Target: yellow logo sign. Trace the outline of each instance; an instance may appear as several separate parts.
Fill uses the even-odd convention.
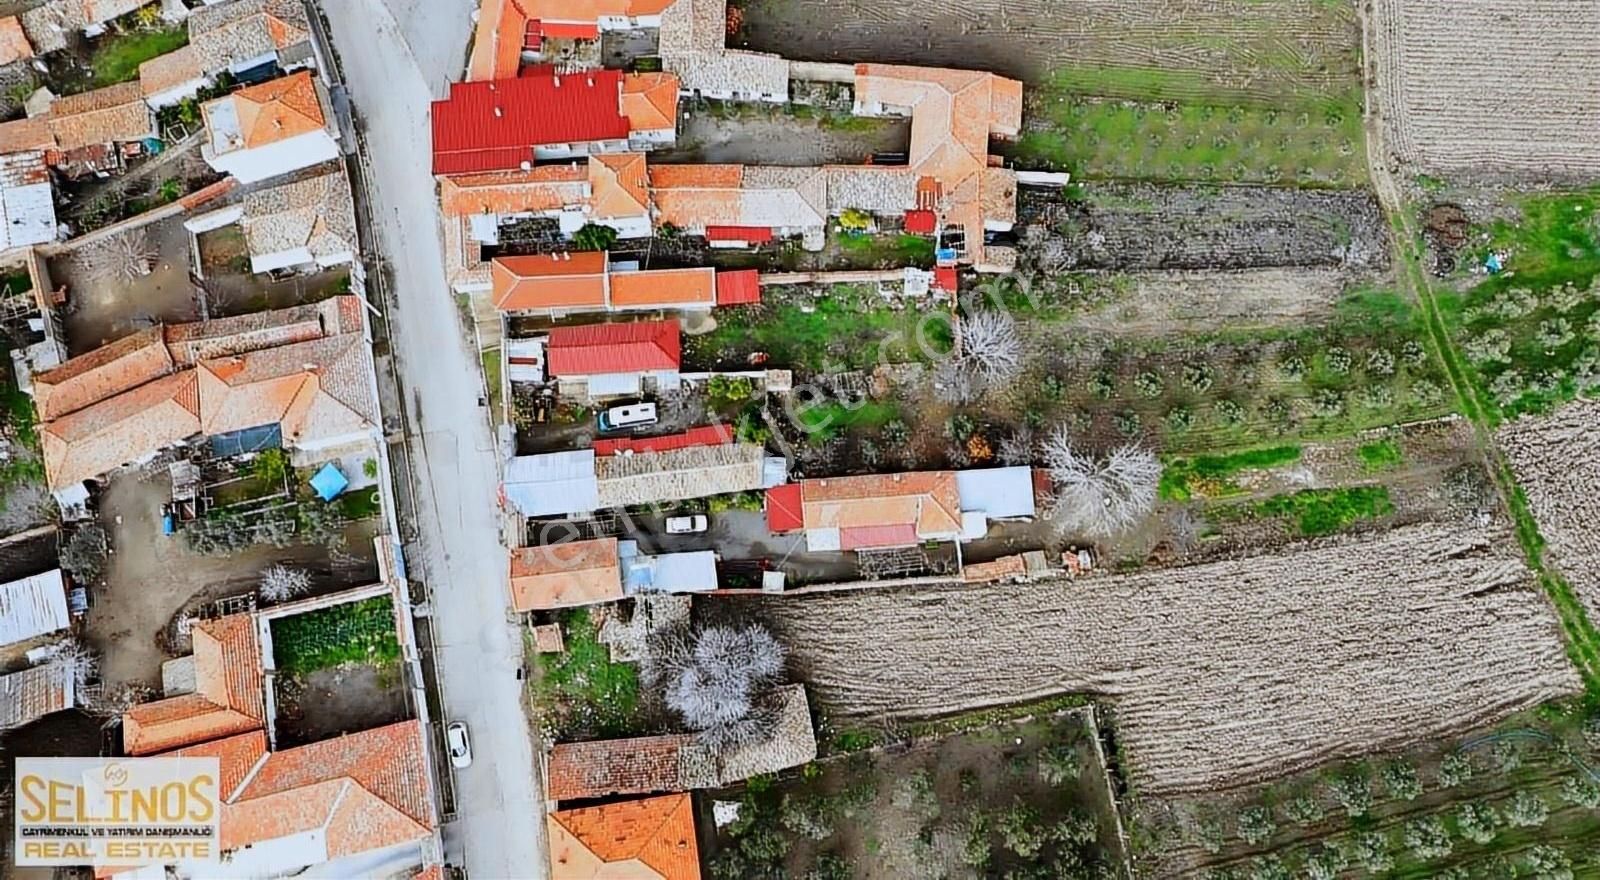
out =
[[[16,769],[16,857],[19,866],[133,866],[217,861],[219,850],[219,759],[195,758],[18,758]]]

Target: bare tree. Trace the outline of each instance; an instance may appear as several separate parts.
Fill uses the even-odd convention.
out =
[[[983,382],[966,359],[950,356],[939,361],[932,370],[930,378],[934,395],[943,402],[956,406],[966,405],[975,401],[982,395],[984,388]]]
[[[57,649],[51,661],[64,665],[73,677],[75,686],[80,692],[93,680],[98,669],[99,657],[86,645],[74,638],[62,643]]]
[[[303,570],[294,569],[278,564],[270,567],[263,572],[259,587],[259,594],[262,599],[269,602],[283,602],[306,593],[310,589],[311,581],[309,573]]]
[[[997,461],[1002,464],[1015,466],[1031,464],[1035,456],[1036,444],[1033,430],[1025,424],[1001,440],[996,455]]]
[[[1131,528],[1153,509],[1162,467],[1153,452],[1137,444],[1122,445],[1101,460],[1082,454],[1074,448],[1067,427],[1058,425],[1043,445],[1043,458],[1052,480],[1054,495],[1051,517],[1058,529],[1079,531],[1092,537],[1110,537]]]
[[[972,313],[961,319],[959,326],[961,358],[968,362],[972,371],[989,387],[997,386],[1016,378],[1023,369],[1023,343],[1017,324],[1005,312],[997,310],[985,310]]]
[[[130,283],[151,274],[159,256],[142,230],[128,230],[116,234],[86,247],[78,255],[91,275],[97,280],[110,283]]]
[[[775,639],[762,627],[751,625],[742,627],[712,626],[691,632],[683,628],[656,636],[641,663],[641,676],[647,686],[661,690],[665,704],[710,747],[719,751],[758,741],[770,734],[778,718],[772,697],[783,668],[784,651]]]

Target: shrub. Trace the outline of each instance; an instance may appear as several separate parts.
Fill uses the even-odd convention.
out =
[[[785,793],[780,806],[779,821],[786,830],[812,840],[823,840],[832,835],[833,830],[829,814],[831,812],[826,801],[820,798],[797,796],[792,793]]]
[[[379,474],[379,464],[376,458],[368,458],[363,462],[362,469],[364,476],[370,479],[376,479]]]
[[[1367,778],[1363,775],[1353,773],[1336,776],[1328,781],[1329,793],[1345,810],[1349,817],[1358,817],[1366,814],[1372,805],[1372,796]]]
[[[1387,348],[1377,347],[1368,351],[1365,363],[1366,371],[1372,375],[1382,377],[1392,376],[1396,368],[1395,356]]]
[[[1162,394],[1164,387],[1164,382],[1159,374],[1151,370],[1144,370],[1134,376],[1134,386],[1137,393],[1143,397],[1153,399],[1158,397]]]
[[[1293,876],[1277,854],[1269,854],[1251,860],[1248,877],[1252,880],[1289,880]]]
[[[1018,803],[1000,815],[997,829],[1006,848],[1024,859],[1031,859],[1037,856],[1048,842],[1049,838],[1041,824],[1038,812],[1031,807]]]
[[[1522,765],[1522,753],[1518,744],[1511,740],[1501,740],[1494,744],[1491,751],[1491,755],[1501,773],[1510,773],[1519,769]]]
[[[908,426],[903,420],[896,418],[885,423],[880,429],[880,436],[885,442],[895,445],[903,445],[909,440],[910,430]]]
[[[1212,369],[1209,365],[1202,362],[1192,362],[1184,365],[1182,375],[1183,386],[1196,393],[1204,393],[1212,387],[1214,378]]]
[[[803,877],[803,880],[849,880],[853,875],[848,863],[838,855],[833,853],[823,853]]]
[[[1436,383],[1425,379],[1420,379],[1411,383],[1410,394],[1414,401],[1421,406],[1431,406],[1436,405],[1442,401],[1444,396],[1443,391]]]
[[[946,420],[944,431],[946,437],[959,442],[964,442],[973,435],[976,428],[975,422],[969,414],[957,412]]]
[[[251,469],[254,476],[262,482],[274,487],[281,486],[287,475],[289,465],[287,454],[281,449],[268,449],[258,454],[251,463]]]
[[[1052,829],[1052,837],[1057,842],[1073,848],[1089,845],[1098,837],[1097,824],[1092,816],[1080,810],[1075,809],[1068,812]]]
[[[1061,744],[1042,749],[1038,754],[1038,772],[1041,779],[1048,785],[1059,788],[1078,777],[1080,770],[1080,757],[1077,749],[1072,745]]]
[[[1253,845],[1260,844],[1271,836],[1277,828],[1270,811],[1266,806],[1255,805],[1242,810],[1237,817],[1238,836],[1247,843]]]
[[[989,827],[987,818],[982,812],[975,812],[967,824],[961,856],[962,863],[972,868],[982,868],[988,865],[992,856],[991,846],[989,840]]]
[[[1291,820],[1301,824],[1313,823],[1322,819],[1325,814],[1323,807],[1313,796],[1306,794],[1295,797],[1284,805],[1284,813]]]
[[[1087,388],[1092,395],[1100,399],[1108,399],[1114,394],[1116,385],[1114,376],[1109,371],[1101,370],[1092,374],[1087,384]]]
[[[1225,834],[1223,824],[1219,817],[1213,816],[1207,816],[1199,819],[1195,829],[1196,842],[1208,853],[1215,854],[1220,852],[1224,842]]]
[[[1405,844],[1415,857],[1423,861],[1430,861],[1448,856],[1452,849],[1448,831],[1442,821],[1437,816],[1426,816],[1406,822],[1404,833]]]
[[[1330,388],[1317,389],[1311,399],[1312,410],[1318,415],[1324,417],[1334,417],[1340,415],[1344,410],[1345,406],[1344,393],[1336,389]]]
[[[1414,340],[1409,340],[1403,344],[1401,351],[1401,358],[1407,366],[1414,369],[1424,367],[1427,362],[1427,353],[1425,347],[1420,343]]]
[[[618,232],[613,227],[590,223],[578,229],[573,235],[571,241],[574,248],[581,251],[607,251],[618,241]]]
[[[1306,858],[1302,868],[1307,880],[1335,880],[1348,865],[1348,859],[1341,850],[1331,847],[1322,847]]]
[[[1569,776],[1562,780],[1560,796],[1566,802],[1589,809],[1600,808],[1600,785],[1589,779],[1573,776]]]
[[[1546,844],[1539,844],[1530,848],[1523,857],[1524,862],[1532,876],[1546,880],[1571,880],[1574,876],[1572,860],[1564,851]]]
[[[1360,392],[1361,403],[1367,408],[1377,410],[1385,409],[1393,405],[1394,401],[1393,389],[1387,384],[1371,384],[1363,387]]]
[[[103,574],[109,549],[109,542],[105,530],[97,524],[90,523],[79,527],[71,535],[59,553],[59,565],[71,575],[79,584],[88,585],[99,581]]]
[[[1516,827],[1537,827],[1543,825],[1548,818],[1549,812],[1548,806],[1538,794],[1524,789],[1514,794],[1505,805],[1504,813],[1507,823]]]
[[[710,378],[707,383],[707,396],[712,407],[718,409],[731,408],[749,400],[754,396],[756,387],[754,381],[747,377],[735,377],[719,375]]]
[[[1394,863],[1386,836],[1378,832],[1363,832],[1355,835],[1351,841],[1351,856],[1369,872],[1378,873],[1390,870]]]
[[[1297,354],[1290,353],[1285,356],[1281,357],[1279,363],[1279,369],[1289,378],[1297,380],[1303,377],[1306,371],[1306,365],[1303,357]]]
[[[1324,363],[1328,371],[1335,375],[1343,375],[1348,374],[1353,364],[1353,357],[1348,349],[1338,346],[1332,346],[1325,352]]]
[[[1446,788],[1454,788],[1468,781],[1473,777],[1474,769],[1470,756],[1463,752],[1450,752],[1442,758],[1437,769],[1437,777],[1440,786]]]
[[[1381,779],[1390,796],[1407,801],[1413,800],[1421,794],[1423,789],[1414,766],[1403,760],[1396,760],[1385,765],[1381,772]]]
[[[1212,404],[1214,411],[1223,423],[1230,425],[1237,425],[1243,422],[1246,414],[1244,406],[1231,398],[1220,398]]]
[[[1141,419],[1137,412],[1130,410],[1124,410],[1114,416],[1114,426],[1118,433],[1126,437],[1132,437],[1139,434],[1141,429]]]
[[[1492,806],[1474,801],[1461,804],[1456,813],[1457,827],[1462,837],[1480,846],[1489,844],[1497,834],[1501,818]]]
[[[1173,432],[1182,433],[1191,429],[1194,421],[1192,410],[1185,406],[1174,406],[1167,413],[1165,419],[1167,427]]]

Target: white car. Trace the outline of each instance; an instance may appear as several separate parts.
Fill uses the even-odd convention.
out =
[[[708,520],[705,514],[694,514],[692,515],[670,517],[666,519],[665,526],[666,534],[692,534],[705,532],[708,528]]]
[[[470,742],[466,726],[463,722],[456,721],[449,724],[446,729],[447,745],[451,762],[455,768],[462,769],[470,766],[472,762],[472,756]]]

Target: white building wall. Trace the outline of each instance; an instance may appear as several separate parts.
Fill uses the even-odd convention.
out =
[[[204,151],[205,158],[212,167],[222,173],[231,174],[243,183],[252,183],[339,158],[339,147],[334,139],[325,129],[321,129],[258,148],[237,150],[218,155],[213,155],[208,145]]]
[[[194,98],[200,90],[212,82],[211,77],[200,77],[166,90],[145,96],[146,104],[155,110],[178,104],[184,100]]]

